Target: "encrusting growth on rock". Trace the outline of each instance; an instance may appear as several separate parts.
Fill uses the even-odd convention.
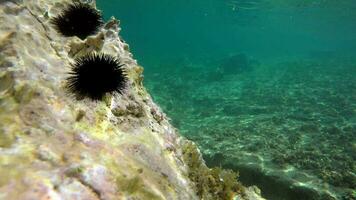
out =
[[[188,141],[184,143],[182,148],[183,152],[183,158],[184,162],[188,165],[189,170],[188,172],[190,180],[194,183],[196,192],[201,199],[205,199],[209,200],[211,199],[230,200],[238,194],[241,196],[245,196],[245,190],[243,186],[237,180],[239,174],[229,170],[224,170],[217,167],[210,169],[204,164],[199,151],[197,147],[193,142]]]

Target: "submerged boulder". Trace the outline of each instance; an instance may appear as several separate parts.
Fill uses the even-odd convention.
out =
[[[112,19],[95,34],[84,39],[76,37],[64,37],[51,26],[50,20],[72,1],[66,0],[6,1],[0,1],[0,178],[0,199],[8,200],[45,199],[91,200],[102,199],[175,199],[190,200],[199,199],[203,196],[216,198],[210,195],[212,184],[220,180],[219,186],[230,185],[229,189],[217,187],[212,191],[237,197],[241,199],[260,199],[259,195],[237,184],[236,179],[229,179],[229,183],[223,183],[220,174],[227,175],[225,171],[217,173],[206,167],[197,148],[179,135],[160,108],[154,103],[142,84],[142,69],[132,57],[127,45],[120,38],[118,20]],[[103,100],[76,99],[66,91],[66,79],[76,58],[90,52],[105,53],[119,58],[127,74],[126,90],[120,94],[107,94]],[[207,175],[209,180],[196,178]],[[203,186],[199,181],[205,181]],[[92,7],[96,3],[91,1]],[[228,195],[221,198],[227,199]]]
[[[230,56],[226,58],[222,59],[221,63],[219,66],[220,70],[225,74],[237,74],[250,71],[253,69],[253,63],[246,55],[242,53],[238,53]]]

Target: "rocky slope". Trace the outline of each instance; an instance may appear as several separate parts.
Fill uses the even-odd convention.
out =
[[[65,38],[56,32],[51,26],[49,21],[51,17],[56,15],[71,1],[65,0],[40,0],[23,1],[0,0],[0,177],[0,199],[86,199],[216,199],[218,192],[223,199],[234,196],[238,199],[260,199],[257,188],[245,188],[233,180],[228,181],[228,177],[234,177],[232,172],[208,169],[200,158],[200,154],[194,144],[179,136],[159,107],[154,104],[142,84],[142,69],[132,57],[127,45],[119,37],[119,23],[114,18],[105,24],[98,33],[83,40],[76,37]],[[104,101],[79,100],[68,94],[65,88],[69,70],[75,58],[95,51],[117,56],[123,62],[128,73],[129,83],[123,95],[108,95]]]

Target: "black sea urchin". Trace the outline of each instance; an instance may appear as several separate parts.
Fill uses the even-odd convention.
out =
[[[116,58],[110,55],[104,54],[100,54],[92,53],[77,59],[73,65],[71,70],[70,75],[67,79],[67,88],[79,98],[88,97],[94,100],[101,100],[106,93],[118,92],[118,93],[122,94],[126,84],[127,80],[127,76],[125,71],[122,66],[124,65]]]
[[[57,31],[63,35],[67,37],[76,36],[82,39],[84,39],[88,36],[96,33],[103,24],[101,13],[90,5],[83,3],[73,3],[64,9],[61,14],[51,19],[51,22],[54,26]]]

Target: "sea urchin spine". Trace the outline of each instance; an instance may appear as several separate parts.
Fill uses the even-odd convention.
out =
[[[122,94],[125,88],[127,81],[127,74],[123,68],[123,64],[115,57],[107,54],[99,54],[93,53],[82,57],[78,58],[72,66],[71,72],[69,73],[70,75],[67,79],[67,86],[68,90],[80,98],[87,97],[94,100],[101,100],[106,93],[110,93],[117,92]]]
[[[101,13],[97,10],[88,4],[76,2],[71,4],[67,7],[57,16],[51,19],[51,23],[53,24],[55,29],[60,33],[66,37],[77,36],[82,39],[84,39],[88,36],[96,33],[103,24],[102,17]]]

